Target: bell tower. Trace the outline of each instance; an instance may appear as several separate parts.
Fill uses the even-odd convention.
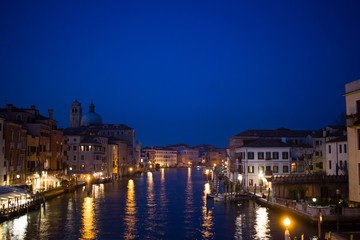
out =
[[[70,128],[75,128],[80,127],[81,120],[82,116],[82,112],[81,103],[79,103],[76,99],[72,104],[70,108]]]

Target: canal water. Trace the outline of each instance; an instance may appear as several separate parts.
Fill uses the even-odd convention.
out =
[[[64,194],[46,202],[45,207],[25,215],[0,224],[0,238],[5,239],[284,239],[284,229],[281,221],[285,216],[256,204],[251,200],[245,200],[238,203],[225,203],[206,199],[206,195],[210,190],[209,183],[204,179],[202,170],[195,168],[183,168],[181,169],[162,169],[157,172],[144,174],[120,180],[119,182],[93,185],[91,194],[89,196],[85,188],[78,189],[73,193]],[[317,234],[317,229],[293,218],[290,230],[291,237],[301,239],[301,233],[305,234],[305,240]]]

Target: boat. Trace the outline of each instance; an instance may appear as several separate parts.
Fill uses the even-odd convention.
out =
[[[221,202],[219,201],[224,201],[225,199],[225,197],[221,195],[217,195],[214,197],[214,201]]]
[[[209,193],[211,194],[207,194],[206,198],[207,196],[207,199],[215,199],[213,198],[217,195],[214,193]]]

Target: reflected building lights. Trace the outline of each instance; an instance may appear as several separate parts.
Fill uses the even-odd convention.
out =
[[[147,189],[147,198],[148,216],[149,220],[153,220],[155,215],[154,216],[155,211],[155,207],[156,205],[154,197],[153,177],[153,174],[150,172],[148,172],[147,177],[148,188]]]
[[[243,225],[243,214],[240,214],[240,215],[236,217],[235,224],[235,231],[234,238],[237,239],[243,239],[243,229],[242,231]]]
[[[212,226],[213,228],[213,221],[212,210],[208,210],[207,207],[207,194],[209,194],[211,193],[210,188],[210,184],[208,183],[207,182],[204,186],[203,204],[202,211],[203,222],[202,223],[202,232],[201,230],[204,239],[208,239],[213,237]]]
[[[256,235],[258,239],[269,239],[269,227],[268,222],[269,222],[267,209],[262,207],[261,207],[256,210],[256,218],[255,227]]]
[[[97,236],[96,223],[95,219],[94,206],[93,198],[91,197],[87,197],[84,199],[83,206],[83,212],[82,217],[83,227],[81,231],[82,237],[82,239],[95,239]]]
[[[137,230],[136,225],[137,221],[136,216],[137,211],[136,206],[135,196],[134,187],[134,182],[131,178],[128,182],[128,187],[127,185],[128,190],[126,203],[125,212],[125,223],[126,227],[124,235],[125,240],[126,239],[135,239],[136,237]]]

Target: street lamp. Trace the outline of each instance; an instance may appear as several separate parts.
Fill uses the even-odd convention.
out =
[[[337,203],[337,212],[336,210],[337,216],[336,215],[337,225],[337,233],[339,233],[340,223],[339,219],[340,217],[339,218],[340,212],[339,200],[340,194],[340,189],[336,189]]]
[[[291,222],[289,218],[285,218],[284,222],[283,222],[286,228],[285,233],[285,240],[290,240],[290,234],[288,228],[290,226]]]

